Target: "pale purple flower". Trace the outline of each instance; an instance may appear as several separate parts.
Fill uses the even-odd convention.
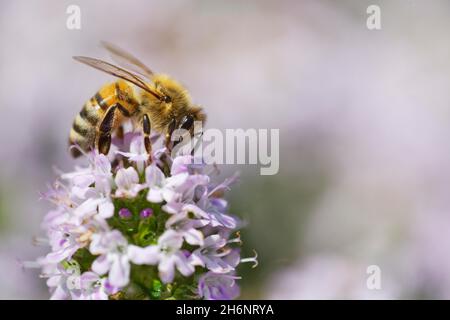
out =
[[[72,260],[66,263],[66,267],[64,267],[60,264],[45,264],[43,269],[45,272],[42,277],[47,277],[47,285],[51,291],[51,295],[50,299],[55,300],[64,300],[71,299],[75,296],[79,295],[80,283],[80,271],[79,264]]]
[[[108,198],[101,198],[99,199],[98,208],[98,216],[104,219],[106,219],[112,217],[114,213],[114,206],[110,199]]]
[[[146,181],[149,188],[147,199],[152,202],[159,203],[164,200],[168,203],[181,203],[192,202],[194,197],[197,186],[206,186],[209,182],[209,178],[207,175],[197,174],[189,174],[188,169],[188,165],[192,160],[192,156],[184,156],[174,159],[171,170],[172,175],[170,177],[166,178],[161,170],[154,164],[146,168]]]
[[[95,177],[94,173],[91,168],[82,168],[84,169],[79,168],[74,172],[66,173],[61,176],[61,178],[70,181],[71,185],[71,193],[73,198],[83,199],[87,199],[94,193],[98,193],[98,189],[96,190],[93,186],[95,182]]]
[[[233,217],[226,213],[227,209],[227,201],[223,199],[219,198],[209,198],[206,189],[197,204],[198,208],[204,212],[206,212],[209,217],[210,223],[212,227],[222,226],[229,229],[233,229],[237,228],[238,224],[237,219]]]
[[[228,274],[217,274],[212,272],[208,272],[199,278],[198,291],[199,296],[207,300],[229,300],[234,299],[238,296],[240,292],[239,288],[236,283],[236,280],[241,278],[236,276]]]
[[[40,194],[41,195],[40,199],[44,199],[49,201],[56,205],[60,209],[69,209],[74,203],[71,197],[70,190],[66,186],[62,184],[57,180],[53,185],[49,186],[47,191]]]
[[[132,166],[127,168],[123,168],[119,169],[117,173],[115,178],[115,182],[117,187],[115,194],[116,197],[134,198],[145,186],[139,184],[139,177],[136,171]]]
[[[149,158],[149,154],[146,151],[143,138],[142,135],[135,135],[132,139],[130,145],[130,152],[126,152],[116,151],[117,154],[120,154],[128,158],[129,161],[136,163],[139,172],[143,172],[144,167],[145,163]]]
[[[103,275],[109,272],[108,277],[110,284],[117,287],[121,287],[126,286],[129,282],[130,265],[129,258],[127,254],[128,242],[118,230],[111,231],[100,234],[93,234],[90,246],[90,252],[95,255],[101,255],[92,263],[92,270],[98,274]]]
[[[162,282],[169,283],[173,281],[175,274],[175,267],[183,276],[189,276],[195,271],[194,267],[189,262],[184,253],[180,250],[183,243],[183,235],[173,230],[169,229],[162,234],[158,240],[158,245],[153,245],[143,248],[135,246],[130,246],[129,251],[130,259],[136,264],[146,264],[153,265],[158,264],[159,275]]]
[[[173,188],[174,194],[173,198],[165,199],[167,203],[176,201],[177,202],[192,203],[197,189],[202,186],[206,187],[210,181],[209,175],[203,174],[203,165],[198,165],[194,164],[194,157],[190,155],[185,155],[174,158],[171,168],[171,178],[176,177],[188,177],[181,183],[173,184]],[[177,181],[180,182],[181,178]]]
[[[98,215],[100,219],[106,219],[112,217],[114,214],[114,206],[109,198],[99,197],[101,198],[90,198],[86,200],[73,210],[73,214],[70,220],[77,224],[80,224],[87,219],[94,217]]]
[[[203,246],[202,246],[194,251],[189,258],[192,264],[202,266],[215,273],[227,273],[234,270],[235,265],[230,264],[222,258],[226,256],[231,252],[231,249],[225,247],[227,244],[227,240],[216,234],[217,235],[212,235],[205,238]]]
[[[72,189],[72,193],[78,196],[82,199],[86,198],[88,196],[88,192],[93,191],[106,195],[109,195],[111,190],[112,180],[111,164],[106,156],[102,154],[98,154],[97,152],[91,152],[88,157],[90,164],[88,168],[78,168],[75,172],[63,174],[61,178],[68,180],[73,184]]]
[[[184,155],[186,156],[180,156],[175,158],[172,163],[171,170],[171,174],[172,176],[183,173],[189,173],[189,167],[193,162],[193,156],[189,155]]]
[[[177,175],[166,178],[161,170],[155,165],[150,165],[152,166],[147,167],[145,174],[146,174],[146,179],[147,185],[149,189],[147,196],[147,200],[151,202],[158,203],[163,201],[170,202],[176,199],[181,198],[182,192],[180,189],[187,181],[189,178],[189,174],[185,173],[181,173]]]
[[[230,190],[230,186],[234,184],[238,181],[239,175],[239,173],[235,173],[235,174],[228,178],[227,178],[221,183],[217,185],[211,190],[208,192],[208,196],[211,197],[216,193]]]
[[[79,293],[76,297],[77,300],[108,300],[108,296],[117,292],[118,288],[112,286],[108,283],[108,279],[102,278],[97,274],[93,272],[88,271],[83,273],[80,277],[80,288]]]
[[[229,230],[236,229],[239,225],[239,220],[236,218],[226,213],[227,210],[226,201],[222,199],[215,198],[209,199],[205,193],[196,204],[186,204],[174,202],[165,204],[162,208],[167,212],[173,214],[178,213],[192,213],[198,220],[198,226],[204,226],[208,225],[212,227],[223,227]]]
[[[242,225],[238,219],[228,214],[228,203],[221,198],[223,193],[236,178],[230,178],[215,187],[211,186],[207,166],[189,155],[172,158],[164,147],[153,151],[151,155],[146,154],[142,134],[127,132],[123,139],[115,138],[123,141],[121,145],[111,146],[111,152],[107,157],[94,151],[85,154],[89,165],[61,175],[64,183],[57,183],[41,196],[57,206],[46,215],[42,223],[47,237],[39,241],[50,246],[51,252],[35,261],[42,269],[53,299],[101,300],[121,291],[126,292],[135,285],[130,277],[132,265],[153,265],[159,270],[155,279],[167,284],[172,283],[177,291],[178,278],[194,276],[189,279],[193,285],[198,285],[198,297],[209,299],[232,299],[238,295],[239,289],[235,281],[236,267],[243,262],[256,262],[256,257],[241,259],[238,247],[241,243],[239,234],[234,238],[233,233]],[[79,263],[89,270],[80,275]],[[135,268],[136,272],[148,272],[149,268]],[[136,209],[140,208],[139,217],[132,216]],[[153,243],[144,247],[138,246],[142,243]],[[142,172],[145,176],[145,182],[140,181]],[[165,230],[160,230],[161,220],[164,224]],[[149,291],[152,282],[150,278],[147,286]],[[189,298],[192,291],[183,293]],[[170,168],[170,174],[166,175],[166,168]],[[150,203],[146,204],[141,195]],[[127,157],[127,161],[117,154]],[[113,217],[117,211],[119,218]],[[140,278],[146,274],[136,274]],[[92,262],[90,255],[95,256]]]
[[[72,214],[68,221],[70,221],[75,224],[79,225],[80,224],[85,220],[90,218],[98,213],[99,205],[101,205],[103,202],[101,198],[88,198],[88,199],[84,201],[72,210]]]
[[[41,226],[44,229],[49,230],[57,227],[65,223],[69,220],[70,216],[69,211],[63,207],[59,206],[54,210],[49,211],[42,221]]]
[[[204,244],[203,243],[204,238],[202,232],[196,229],[200,225],[197,221],[199,220],[189,219],[186,212],[182,212],[177,214],[172,215],[166,222],[166,228],[175,230],[184,238],[186,242],[192,245],[196,245],[200,246]]]
[[[220,226],[231,230],[240,227],[240,221],[236,218],[227,213],[228,207],[228,203],[225,199],[216,197],[215,193],[224,191],[229,189],[230,185],[234,184],[237,180],[239,175],[237,173],[231,177],[226,179],[221,183],[216,186],[210,190],[205,187],[198,189],[199,193],[199,199],[196,204],[200,210],[206,212],[209,217],[211,226],[216,227]]]
[[[52,250],[46,257],[46,261],[49,263],[56,263],[71,258],[74,253],[83,245],[77,241],[79,234],[71,232],[67,228],[66,230],[62,229],[63,230],[55,230],[49,232],[49,240]]]
[[[51,247],[51,252],[43,259],[48,263],[56,263],[64,260],[71,259],[73,254],[79,249],[87,245],[90,239],[90,236],[93,230],[103,230],[107,227],[101,221],[95,220],[88,220],[89,222],[84,221],[89,212],[96,213],[97,204],[88,199],[84,203],[76,208],[68,211],[62,209],[51,211],[44,221],[43,226],[47,231],[48,242]]]
[[[78,199],[97,200],[98,211],[101,217],[106,218],[113,216],[113,205],[110,198],[113,178],[112,179],[111,165],[107,157],[102,154],[99,154],[94,152],[89,155],[90,167],[81,169],[79,167],[75,172],[63,174],[62,178],[69,181],[72,185],[71,190],[73,196]]]
[[[186,186],[190,177],[188,173],[182,173],[175,175],[165,179],[165,183],[162,194],[164,200],[168,203],[173,202],[171,201],[181,202],[183,198],[183,193],[187,186]]]
[[[146,168],[145,172],[147,187],[148,185],[149,189],[147,196],[147,200],[154,203],[159,203],[163,201],[163,194],[166,181],[164,174],[156,165],[157,164],[152,164]]]
[[[48,263],[56,263],[71,258],[74,253],[79,249],[87,245],[88,240],[89,241],[92,230],[100,230],[106,226],[93,219],[90,223],[81,223],[82,219],[78,217],[72,212],[61,214],[52,211],[50,214],[52,218],[46,220],[45,226],[47,230],[48,243],[50,244],[52,250],[45,258]]]
[[[193,217],[188,219],[191,221],[193,227],[198,228],[206,226],[210,224],[211,216],[206,212],[201,209],[196,205],[191,203],[185,204],[178,202],[171,202],[173,203],[168,203],[163,206],[163,209],[168,213],[174,215],[174,217],[169,219],[166,224],[169,227],[176,221],[183,219],[187,220],[189,216]]]

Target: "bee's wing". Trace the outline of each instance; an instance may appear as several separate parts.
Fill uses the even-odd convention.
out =
[[[110,53],[112,59],[119,65],[134,72],[138,73],[152,80],[153,71],[133,55],[118,47],[108,42],[102,41],[101,43],[104,48]]]
[[[78,61],[94,68],[105,72],[112,75],[130,82],[148,92],[157,98],[161,100],[161,96],[146,85],[146,83],[138,76],[126,70],[109,63],[102,60],[97,59],[88,57],[80,56],[74,56],[73,58]]]

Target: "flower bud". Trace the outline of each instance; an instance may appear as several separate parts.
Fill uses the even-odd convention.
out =
[[[149,217],[153,215],[153,210],[150,208],[145,208],[147,209],[143,209],[140,213],[140,218],[144,219]]]
[[[121,208],[118,213],[120,217],[124,219],[128,219],[132,217],[132,214],[130,210],[126,208]]]

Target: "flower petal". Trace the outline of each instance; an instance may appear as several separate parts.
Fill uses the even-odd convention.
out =
[[[189,257],[189,263],[194,266],[200,266],[204,267],[205,266],[205,262],[203,260],[201,255],[200,254],[200,250],[195,250]]]
[[[199,245],[199,246],[203,245],[203,233],[198,230],[192,228],[183,232],[183,235],[186,242],[192,245]]]
[[[106,274],[107,273],[109,269],[111,264],[108,260],[106,255],[102,255],[96,259],[92,264],[92,265],[91,269],[95,272],[100,275]]]
[[[170,230],[167,230],[162,234],[158,240],[158,245],[161,247],[168,247],[172,249],[172,250],[176,250],[180,249],[183,243],[183,238],[181,234],[173,230],[169,229]]]
[[[156,203],[161,203],[163,200],[161,189],[157,188],[150,188],[147,194],[147,199],[149,202]]]
[[[191,275],[195,270],[194,266],[190,264],[188,260],[182,252],[178,252],[175,256],[175,265],[182,275],[186,276],[186,277]]]
[[[174,276],[175,272],[174,273],[175,262],[175,258],[176,257],[172,256],[164,259],[160,262],[158,267],[159,273],[160,278],[163,283],[169,283],[173,281]]]
[[[113,203],[108,200],[104,199],[106,200],[100,204],[98,208],[99,214],[99,216],[105,219],[112,217],[114,214],[114,207]]]
[[[121,287],[126,286],[129,282],[130,269],[130,265],[127,256],[121,256],[117,255],[113,260],[110,270],[108,278],[110,283],[114,286]]]
[[[138,175],[136,171],[133,167],[129,167],[125,169],[123,168],[119,169],[116,175],[115,180],[116,184],[119,189],[131,189],[133,185],[138,183],[139,179]]]
[[[143,138],[141,135],[136,135],[138,136],[133,137],[131,142],[130,145],[130,152],[137,155],[146,154],[146,151]]]
[[[210,215],[206,212],[197,206],[192,204],[187,204],[183,206],[183,211],[193,213],[197,218],[210,219]]]
[[[69,295],[67,291],[63,290],[63,288],[59,286],[58,286],[52,294],[50,298],[50,300],[65,300],[69,298]]]
[[[130,260],[134,263],[138,265],[146,264],[153,265],[157,264],[159,259],[159,247],[157,246],[149,246],[144,248],[133,245],[129,245],[128,248],[128,256]]]
[[[146,183],[151,187],[156,186],[160,187],[162,186],[165,179],[164,173],[155,165],[153,164],[146,168],[145,173],[146,179]]]
[[[188,171],[188,165],[192,163],[193,156],[189,155],[185,155],[187,156],[180,156],[174,159],[171,169],[171,175],[173,176],[182,173],[187,173]]]

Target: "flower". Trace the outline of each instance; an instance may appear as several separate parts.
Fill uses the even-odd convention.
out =
[[[145,173],[147,184],[149,188],[147,195],[147,200],[151,202],[158,203],[162,202],[164,198],[163,197],[164,188],[166,181],[164,174],[161,169],[156,166],[156,163],[146,168]]]
[[[77,167],[71,172],[65,173],[41,196],[55,206],[44,218],[41,225],[47,238],[39,237],[39,243],[49,246],[49,252],[35,261],[42,269],[42,276],[48,278],[47,283],[52,299],[104,300],[109,299],[233,299],[239,294],[236,272],[237,265],[244,262],[256,262],[256,257],[241,259],[239,247],[242,243],[239,234],[235,237],[236,230],[242,226],[240,220],[228,213],[228,204],[222,195],[236,179],[233,177],[213,186],[206,165],[189,155],[171,157],[166,147],[157,149],[148,155],[143,144],[142,134],[135,132],[126,132],[122,141],[117,137],[113,138],[112,153],[106,156],[94,151],[85,154],[86,166]]]
[[[117,187],[115,194],[116,197],[125,197],[132,198],[136,197],[138,192],[143,189],[143,186],[139,184],[139,179],[138,174],[132,166],[127,168],[123,168],[119,169],[116,175],[115,180]]]
[[[88,192],[95,192],[107,196],[111,190],[112,175],[111,168],[111,164],[106,156],[102,154],[93,153],[88,155],[89,164],[90,164],[88,168],[76,168],[75,172],[63,174],[60,178],[70,181],[72,186],[72,193],[82,199],[92,195],[93,194]]]
[[[176,230],[186,241],[188,243],[192,245],[203,245],[203,233],[196,229],[196,228],[204,226],[201,221],[189,218],[188,214],[186,211],[175,214],[166,221],[166,228]]]
[[[82,246],[77,240],[77,234],[73,232],[69,232],[68,227],[65,232],[63,227],[62,230],[56,230],[49,232],[49,242],[52,248],[52,252],[46,255],[46,260],[50,263],[55,263],[60,262],[67,259],[71,259],[72,255]]]
[[[207,237],[204,242],[203,246],[195,250],[190,257],[191,262],[195,265],[199,265],[205,267],[211,271],[215,273],[227,273],[234,270],[234,266],[228,263],[222,258],[228,255],[232,251],[230,248],[226,248],[227,240],[223,238],[219,235],[215,234]]]
[[[65,300],[73,298],[79,294],[80,284],[80,268],[77,262],[73,260],[69,260],[62,264],[45,264],[43,267],[46,272],[44,276],[48,278],[47,285],[52,293],[50,299],[55,300]]]
[[[150,208],[147,208],[143,209],[140,213],[140,218],[144,219],[149,217],[153,215],[153,210]]]
[[[92,240],[90,246],[90,252],[95,255],[100,255],[92,264],[92,270],[101,275],[105,274],[109,271],[108,279],[112,286],[122,287],[128,284],[129,280],[130,268],[129,259],[127,253],[127,249],[128,245],[127,241],[117,229],[103,234],[96,234],[92,236]]]
[[[77,300],[108,300],[109,295],[113,294],[117,292],[118,288],[111,286],[107,279],[101,277],[97,274],[93,272],[84,272],[80,277],[80,292],[78,296],[77,295]]]
[[[160,237],[157,245],[154,245],[143,248],[132,246],[130,249],[130,256],[134,263],[139,264],[158,264],[159,275],[163,283],[167,283],[172,282],[175,274],[174,272],[175,266],[183,276],[189,276],[195,271],[194,266],[190,264],[184,253],[180,250],[183,243],[183,235],[173,230],[167,230]]]
[[[213,228],[219,226],[229,229],[235,229],[238,225],[237,219],[233,217],[226,213],[227,209],[227,201],[223,199],[214,198],[210,198],[206,189],[204,192],[201,197],[197,204],[198,206],[198,210],[203,210],[209,218],[209,222]]]
[[[87,198],[87,203],[93,204],[94,203],[98,206],[99,210],[98,212],[101,217],[108,218],[112,216],[114,207],[112,203],[110,195],[112,186],[112,179],[111,164],[105,155],[93,153],[88,158],[90,165],[88,168],[76,168],[76,172],[66,173],[61,176],[62,179],[70,181],[71,194],[70,198],[79,199],[83,200]],[[81,207],[78,211],[82,211]]]
[[[123,218],[124,219],[128,219],[132,217],[132,213],[129,209],[125,208],[121,208],[118,212],[119,217]]]
[[[218,274],[211,272],[207,272],[206,274],[202,275],[199,281],[198,290],[198,294],[202,297],[207,300],[230,300],[236,298],[240,292],[239,288],[236,283],[236,280],[241,278],[236,276],[228,274]]]
[[[209,184],[209,178],[207,175],[199,174],[190,174],[188,171],[188,164],[193,162],[193,156],[179,156],[172,162],[171,171],[171,176],[167,178],[165,177],[163,172],[155,165],[149,166],[146,170],[146,180],[149,188],[149,192],[147,196],[148,201],[159,203],[165,201],[169,204],[179,204],[193,202],[194,194],[198,186]]]
[[[132,162],[136,163],[139,172],[142,172],[144,167],[145,162],[149,159],[149,155],[146,151],[143,139],[144,138],[140,135],[135,135],[132,139],[130,145],[130,152],[126,152],[116,151],[116,153],[122,155],[126,157]]]

